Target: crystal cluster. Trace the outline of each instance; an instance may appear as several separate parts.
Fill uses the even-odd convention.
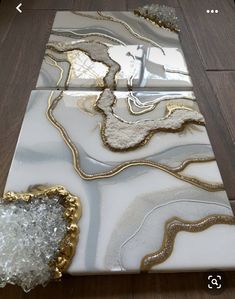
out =
[[[60,198],[56,197],[50,198],[42,196],[35,196],[33,199],[27,202],[19,199],[15,201],[10,202],[0,199],[0,286],[4,287],[7,283],[20,285],[26,292],[40,284],[45,286],[53,276],[53,272],[50,266],[54,260],[59,251],[60,242],[64,237],[66,233],[66,220],[64,217],[64,208],[60,202]]]
[[[135,10],[134,9],[134,13],[150,20],[162,27],[164,27],[177,32],[179,31],[178,23],[178,19],[175,13],[175,9],[171,7],[166,6],[164,5],[152,4],[150,5],[146,5]]]

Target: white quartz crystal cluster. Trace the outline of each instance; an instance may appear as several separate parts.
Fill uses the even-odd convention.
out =
[[[64,211],[64,207],[60,203],[58,198],[36,197],[27,203],[20,200],[10,202],[0,199],[0,286],[4,287],[7,283],[16,284],[22,287],[27,292],[38,284],[45,285],[51,279],[53,274],[51,269],[49,263],[53,261],[58,251],[60,242],[63,238],[66,232],[66,221],[63,215]]]
[[[140,15],[158,23],[162,23],[163,26],[168,28],[170,29],[174,29],[175,31],[179,31],[178,23],[178,19],[176,15],[175,10],[174,8],[163,5],[156,4],[152,4],[150,5],[146,5],[135,10],[135,14],[136,13]]]

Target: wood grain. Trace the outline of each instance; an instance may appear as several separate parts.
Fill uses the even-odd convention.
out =
[[[120,10],[118,11],[126,10],[127,8],[126,4],[126,0],[119,0],[115,1],[107,0],[95,0],[97,1],[89,0],[74,0],[73,9],[76,10],[81,10],[85,11],[88,10],[92,11],[92,10],[96,11],[97,10],[101,10],[101,8],[105,8],[103,9],[107,11],[111,11]]]
[[[234,10],[235,7],[235,1],[233,0],[228,0],[230,5],[231,5]]]
[[[54,17],[54,12],[48,11],[26,11],[21,15],[17,15],[11,25],[4,43],[4,47],[1,48],[0,63],[2,72],[0,78],[0,112],[2,117],[0,127],[0,178],[0,192],[3,192],[6,178],[15,147],[25,110],[31,90],[34,89],[44,54],[46,41],[47,42]]]
[[[222,111],[224,119],[226,123],[235,147],[235,70],[234,72],[230,72],[226,71],[219,72],[215,71],[217,72],[207,72],[207,74],[213,87],[215,93],[219,101],[220,106],[220,110]]]
[[[49,0],[51,1],[45,0],[24,0],[22,1],[23,5],[22,8],[25,9],[44,9],[63,10],[72,10],[73,8],[73,0],[65,0],[67,1],[61,0]]]
[[[8,3],[7,0],[0,2],[0,23],[1,21],[0,30],[0,50],[7,35],[16,13],[15,5],[9,5],[9,1]]]
[[[235,147],[230,135],[230,133],[224,119],[217,96],[216,96],[208,78],[199,55],[198,55],[196,43],[193,37],[192,30],[188,31],[190,27],[186,25],[186,19],[185,12],[177,8],[181,30],[180,35],[182,46],[186,59],[194,87],[194,91],[201,111],[205,117],[206,121],[206,126],[210,140],[212,144],[221,174],[224,182],[225,188],[230,199],[235,199],[235,183],[234,185],[235,177]]]
[[[235,17],[235,10],[231,8],[231,3],[227,0],[178,0],[184,12],[188,24],[196,43],[197,49],[202,59],[204,67],[208,70],[235,70],[235,27],[234,23]],[[215,8],[219,10],[219,14],[207,14],[205,10]]]
[[[155,1],[151,0],[127,0],[128,11],[136,8],[140,6],[143,6],[147,4],[151,4],[156,3],[161,5],[165,5],[173,7],[178,7],[179,5],[177,0],[159,0]]]
[[[212,295],[208,289],[208,275],[212,274],[208,272],[203,273],[170,273],[138,275],[133,276],[133,286],[134,294],[133,298],[138,299],[164,299],[162,298],[171,299],[215,299],[213,298],[223,299],[234,298],[234,290],[235,272],[226,272],[222,273],[225,283],[223,286],[224,290],[221,294]]]
[[[223,272],[222,274],[224,279],[223,290],[221,294],[213,295],[207,288],[208,281],[207,277],[211,272],[203,273],[177,273],[147,274],[125,275],[115,275],[93,276],[73,277],[67,275],[63,277],[62,282],[51,282],[46,288],[38,287],[27,294],[17,287],[13,286],[8,286],[0,290],[0,298],[7,299],[49,299],[53,298],[60,299],[78,299],[82,298],[97,299],[185,299],[234,299],[235,283],[235,272]]]
[[[230,202],[234,215],[235,213],[235,200],[230,200]]]

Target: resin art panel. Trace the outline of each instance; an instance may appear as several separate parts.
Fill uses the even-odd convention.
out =
[[[58,69],[55,68],[55,63],[64,70],[59,87],[67,86],[73,88],[101,88],[105,85],[109,87],[126,88],[130,86],[134,88],[163,87],[189,89],[192,85],[179,40],[178,34],[169,30],[165,30],[153,25],[148,21],[129,12],[58,12],[53,27],[43,62],[37,85],[37,88],[44,88],[57,87],[56,79],[58,76]],[[103,78],[107,72],[109,67],[111,68],[110,72],[115,76],[115,82],[103,82]]]
[[[36,88],[31,93],[6,185],[4,195],[0,202],[0,236],[4,241],[0,247],[0,283],[2,287],[7,283],[18,284],[28,291],[38,284],[44,285],[51,279],[57,279],[65,272],[75,275],[86,274],[192,271],[215,269],[233,269],[235,265],[235,218],[225,191],[222,180],[206,129],[206,121],[198,106],[179,39],[179,31],[173,9],[153,5],[154,13],[147,13],[145,8],[130,12],[57,12],[42,64]]]

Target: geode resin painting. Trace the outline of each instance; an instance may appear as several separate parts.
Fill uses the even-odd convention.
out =
[[[174,10],[165,6],[154,5],[137,9],[133,12],[97,12],[63,11],[57,12],[42,64],[36,87],[31,94],[5,188],[5,193],[0,202],[0,285],[4,287],[8,283],[20,285],[26,292],[39,284],[45,285],[52,279],[59,279],[64,272],[72,275],[177,271],[198,271],[216,269],[228,270],[235,268],[235,218],[228,200],[206,129],[206,121],[199,109],[179,38],[180,34]]]

